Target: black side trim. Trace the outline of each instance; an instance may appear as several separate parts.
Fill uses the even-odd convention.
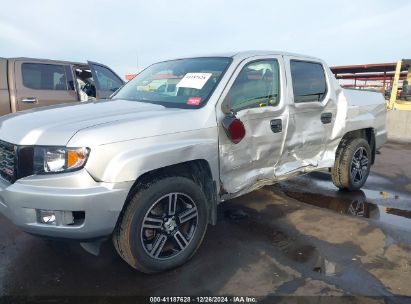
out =
[[[18,179],[32,175],[34,172],[33,162],[34,154],[34,147],[30,146],[20,146],[17,150],[17,160],[16,165],[17,163],[16,172],[16,179]]]

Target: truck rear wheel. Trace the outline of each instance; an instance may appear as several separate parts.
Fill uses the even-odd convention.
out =
[[[161,272],[179,266],[192,257],[200,245],[205,234],[208,222],[206,199],[198,184],[188,178],[180,177],[167,177],[143,186],[131,199],[123,213],[113,235],[113,243],[120,256],[132,267],[142,272],[149,273]]]
[[[361,188],[367,180],[370,170],[372,156],[370,147],[367,141],[362,138],[353,138],[349,139],[344,139],[337,150],[335,162],[334,166],[331,171],[332,180],[335,186],[341,189],[351,190],[357,190]]]

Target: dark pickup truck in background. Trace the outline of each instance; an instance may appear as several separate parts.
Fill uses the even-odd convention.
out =
[[[89,61],[84,63],[28,58],[0,58],[0,116],[11,113],[32,108],[63,103],[85,101],[95,99],[103,99],[107,98],[115,91],[125,83],[118,75],[105,65],[98,63]]]

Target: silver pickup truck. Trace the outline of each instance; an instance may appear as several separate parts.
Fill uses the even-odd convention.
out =
[[[332,180],[339,189],[358,190],[365,182],[377,151],[386,142],[385,117],[385,101],[382,94],[342,89],[325,63],[317,58],[280,52],[254,51],[177,59],[153,64],[139,74],[107,101],[55,106],[7,115],[0,120],[0,211],[24,231],[46,237],[76,239],[83,243],[95,244],[100,239],[111,236],[118,253],[132,267],[147,273],[163,271],[180,265],[189,259],[200,245],[208,224],[216,224],[216,210],[219,203],[276,182],[313,171],[331,169]]]

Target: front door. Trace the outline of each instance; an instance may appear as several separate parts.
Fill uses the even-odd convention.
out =
[[[288,116],[285,105],[285,82],[283,62],[281,56],[275,56],[261,57],[251,57],[240,64],[222,95],[223,100],[223,108],[229,108],[243,124],[245,128],[245,137],[238,143],[232,142],[228,137],[221,120],[219,124],[219,141],[220,175],[223,191],[228,196],[234,196],[251,190],[264,183],[268,183],[275,179],[275,166],[279,161],[283,152],[284,136],[288,123]]]
[[[115,73],[111,69],[104,65],[99,63],[88,61],[89,66],[95,83],[96,89],[96,99],[106,99],[121,87],[124,85],[124,81]]]

